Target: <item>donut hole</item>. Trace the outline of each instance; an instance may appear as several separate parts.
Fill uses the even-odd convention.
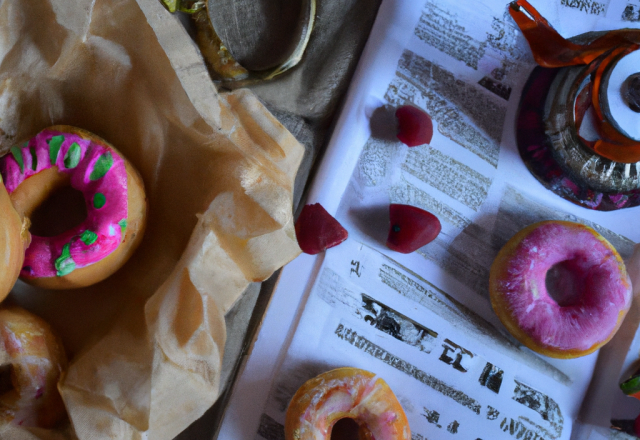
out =
[[[560,307],[566,307],[578,305],[583,299],[585,286],[585,275],[579,266],[579,262],[575,259],[570,259],[555,264],[547,271],[545,281],[546,288],[549,295]]]
[[[342,418],[335,423],[331,431],[331,440],[356,440],[360,439],[359,432],[360,427],[356,421],[351,418]]]
[[[13,365],[11,364],[6,364],[4,365],[0,365],[0,395],[4,395],[5,393],[9,392],[15,388],[12,381]]]
[[[44,237],[54,237],[83,223],[87,217],[87,211],[83,193],[69,186],[64,186],[53,191],[40,205],[36,207],[30,217],[31,222],[30,231],[33,235]]]

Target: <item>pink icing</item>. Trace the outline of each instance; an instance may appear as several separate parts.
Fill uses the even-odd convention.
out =
[[[58,171],[69,175],[71,187],[83,193],[86,203],[87,217],[82,224],[55,237],[32,236],[32,241],[26,252],[24,265],[20,275],[31,278],[62,276],[75,269],[88,266],[101,260],[113,252],[121,242],[127,219],[127,176],[124,160],[113,148],[98,144],[75,134],[44,130],[20,147],[14,147],[11,152],[0,159],[0,169],[6,188],[10,194],[26,179],[46,169],[56,166]],[[112,158],[112,165],[102,177],[91,181],[90,177],[100,157],[106,158],[110,154]],[[55,136],[65,136],[53,164],[50,158],[51,150],[48,142]],[[68,169],[65,165],[65,159],[70,150],[79,151],[79,161],[75,167],[71,159]],[[94,199],[101,199],[100,194],[104,195],[104,205],[100,207],[94,206]],[[23,166],[19,164],[14,155],[22,158]],[[36,158],[36,165],[34,170],[33,154]]]
[[[610,248],[590,232],[583,228],[554,223],[546,223],[535,229],[519,243],[507,265],[506,271],[509,275],[499,281],[499,287],[518,326],[538,344],[564,350],[586,350],[607,339],[617,325],[621,311],[628,309],[631,301],[631,284],[623,265]],[[546,285],[546,273],[557,263],[562,263],[563,270],[573,273],[573,280],[561,280],[556,286],[583,292],[560,305],[549,295]],[[572,297],[571,291],[565,296]]]

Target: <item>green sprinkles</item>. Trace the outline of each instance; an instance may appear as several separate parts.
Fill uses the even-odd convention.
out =
[[[12,146],[10,150],[13,156],[20,168],[22,174],[23,172],[24,174],[24,163],[22,155],[22,152],[20,148],[16,146]]]
[[[93,181],[100,179],[105,176],[113,164],[113,158],[111,152],[106,152],[98,158],[90,175],[90,180]]]
[[[89,230],[85,230],[80,237],[80,240],[84,242],[88,246],[93,244],[97,241],[98,235],[94,232]]]
[[[79,163],[81,158],[81,149],[79,145],[74,142],[69,148],[65,156],[64,160],[64,164],[67,169],[72,169],[76,167]]]
[[[56,164],[59,151],[63,142],[65,138],[62,134],[57,136],[54,136],[48,140],[50,160],[51,164],[54,165]]]
[[[124,232],[127,226],[127,219],[125,218],[118,222],[118,223],[121,228],[121,233],[125,233]]]
[[[34,146],[30,147],[30,151],[32,160],[32,170],[35,171],[36,171],[38,162],[36,151]]]
[[[76,265],[70,254],[70,242],[64,245],[61,255],[56,260],[54,264],[57,272],[57,276],[64,276],[72,272],[76,267]]]
[[[100,209],[104,206],[106,202],[106,198],[104,194],[97,192],[94,196],[93,201],[93,205],[96,209]]]

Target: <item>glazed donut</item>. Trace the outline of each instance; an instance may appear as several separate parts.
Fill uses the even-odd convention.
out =
[[[309,380],[299,388],[292,399],[286,412],[285,427],[285,440],[330,440],[334,426],[339,420],[347,418],[356,422],[358,426],[359,439],[394,440],[409,440],[411,436],[407,418],[397,399],[385,381],[370,372],[355,368],[341,368],[329,371]]]
[[[0,308],[0,423],[11,423],[18,426],[52,428],[65,416],[65,408],[57,387],[58,381],[67,364],[64,348],[47,323],[40,318],[18,307]]]
[[[53,289],[75,288],[91,285],[108,277],[125,263],[140,243],[145,226],[147,206],[142,179],[133,167],[114,147],[90,132],[69,126],[54,126],[44,130],[20,147],[13,147],[10,153],[0,159],[0,170],[15,209],[24,218],[27,225],[32,212],[58,188],[69,185],[83,194],[88,215],[81,224],[53,237],[31,236],[31,242],[26,251],[20,274],[22,280],[36,286]]]
[[[0,180],[0,222],[3,227],[0,236],[0,265],[3,269],[0,275],[0,302],[6,297],[14,285],[18,277],[23,264],[25,250],[28,245],[29,235],[27,231],[23,229],[21,217],[12,205],[9,195],[1,179]]]
[[[528,226],[515,235],[499,252],[491,267],[490,274],[490,295],[493,308],[504,325],[521,343],[540,354],[558,358],[573,358],[590,354],[610,340],[619,327],[631,304],[631,282],[622,259],[613,246],[603,237],[591,228],[581,224],[563,221],[545,221]],[[557,281],[553,285],[558,301],[554,300],[547,289],[548,273],[557,276]]]

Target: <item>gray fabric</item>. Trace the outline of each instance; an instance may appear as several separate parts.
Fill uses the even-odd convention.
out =
[[[233,0],[209,0],[207,4],[210,19],[219,36],[236,59],[243,67],[254,70],[260,70],[272,67],[283,62],[295,46],[300,32],[297,25],[300,21],[301,7],[300,0],[241,1]]]
[[[316,23],[306,52],[301,65],[267,83],[257,84],[250,87],[264,102],[279,110],[294,114],[315,122],[330,119],[333,115],[338,100],[342,97],[372,25],[380,0],[318,0],[317,5]]]

